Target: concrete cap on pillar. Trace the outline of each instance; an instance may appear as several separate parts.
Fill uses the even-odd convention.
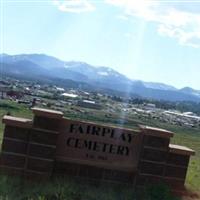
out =
[[[153,127],[140,125],[139,127],[142,133],[146,135],[150,135],[160,137],[168,138],[173,137],[174,133],[170,131],[163,129]]]
[[[187,147],[173,144],[169,144],[169,152],[177,154],[186,155],[195,155],[195,151]]]
[[[50,118],[54,118],[59,119],[63,117],[63,112],[53,110],[41,108],[33,107],[35,108],[32,108],[33,113],[37,116],[41,116]]]
[[[2,122],[6,124],[7,125],[19,127],[26,128],[31,128],[32,126],[32,120],[29,119],[16,117],[5,115],[2,120]]]

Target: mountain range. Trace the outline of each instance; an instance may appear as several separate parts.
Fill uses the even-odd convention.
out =
[[[116,71],[111,68],[102,66],[96,67],[88,64],[84,62],[80,62],[70,61],[69,62],[63,61],[54,57],[43,54],[22,54],[16,55],[0,54],[0,61],[1,71],[2,75],[26,78],[26,79],[43,80],[55,82],[67,88],[69,84],[74,86],[72,87],[80,87],[80,86],[84,89],[99,90],[114,93],[114,92],[123,94],[127,96],[135,96],[145,98],[149,98],[158,100],[179,101],[191,101],[200,102],[200,91],[187,87],[180,89],[162,83],[146,82],[138,80],[132,80],[128,78],[124,75]]]

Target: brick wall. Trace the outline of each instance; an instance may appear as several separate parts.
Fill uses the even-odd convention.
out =
[[[184,185],[190,156],[194,154],[194,151],[186,147],[170,144],[170,138],[173,137],[173,133],[169,131],[145,126],[141,126],[140,129],[134,137],[135,142],[131,149],[134,153],[133,168],[128,170],[120,169],[120,166],[123,166],[123,158],[117,169],[108,159],[108,165],[99,165],[93,161],[94,165],[82,159],[76,160],[76,162],[63,160],[56,156],[56,152],[58,144],[57,142],[61,134],[63,126],[63,113],[55,111],[37,108],[33,108],[34,118],[33,120],[8,116],[4,116],[3,121],[5,127],[0,162],[0,169],[2,173],[7,173],[13,175],[19,175],[26,178],[37,179],[45,179],[49,178],[53,175],[55,176],[66,175],[86,179],[101,181],[127,183],[139,186],[143,186],[147,184],[164,182],[168,184],[173,188],[175,187],[181,189]]]

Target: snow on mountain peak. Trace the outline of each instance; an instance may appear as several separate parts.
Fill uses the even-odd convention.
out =
[[[99,71],[101,72],[98,72],[98,74],[104,76],[108,76],[109,75],[108,72],[103,71]]]

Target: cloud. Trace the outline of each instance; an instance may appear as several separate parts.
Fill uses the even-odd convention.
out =
[[[118,15],[117,18],[123,20],[128,21],[130,19],[125,15]]]
[[[186,31],[180,28],[175,28],[171,26],[161,25],[163,24],[161,24],[158,29],[158,33],[163,36],[167,36],[172,38],[176,38],[179,42],[179,44],[187,46],[190,46],[196,48],[200,48],[200,32],[192,32]]]
[[[184,5],[184,0],[178,7],[178,3],[174,4],[173,2],[163,1],[159,1],[139,0],[141,1],[135,0],[105,0],[105,3],[116,6],[122,8],[126,16],[138,17],[148,22],[152,22],[157,24],[157,30],[159,35],[167,37],[175,38],[180,45],[184,45],[189,46],[196,48],[200,48],[200,14],[191,12],[191,3],[190,6],[190,10],[184,9],[183,11],[180,7]],[[195,7],[195,3],[194,6]]]
[[[92,4],[87,0],[53,0],[53,4],[56,5],[59,10],[63,12],[79,13],[86,12],[90,12],[95,10],[95,6]]]

